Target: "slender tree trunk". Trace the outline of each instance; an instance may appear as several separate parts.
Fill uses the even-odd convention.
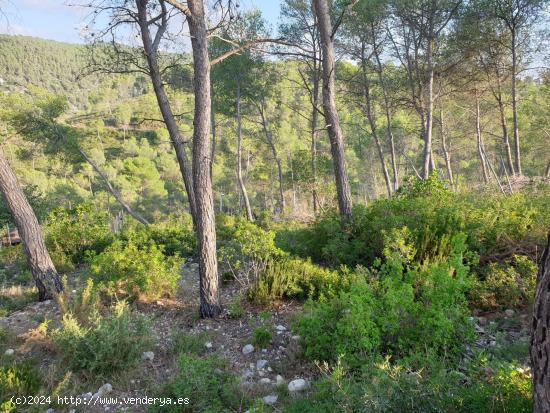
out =
[[[192,169],[186,151],[186,146],[172,111],[170,103],[163,84],[161,72],[158,63],[158,42],[154,42],[151,37],[148,20],[147,9],[147,0],[136,0],[136,4],[138,11],[138,18],[143,46],[149,69],[149,74],[153,83],[153,87],[159,108],[171,140],[174,147],[187,194],[189,203],[190,211],[194,222],[196,222],[196,203],[193,185],[193,178]],[[166,12],[164,9],[164,15],[161,28],[157,29],[164,31],[166,28]],[[160,3],[164,8],[164,2]]]
[[[506,153],[506,157],[509,169],[512,175],[515,175],[515,170],[509,138],[508,129],[502,93],[501,83],[499,73],[496,73],[497,91],[496,96],[499,109],[500,120],[502,131],[503,140]]]
[[[515,169],[518,175],[522,175],[520,148],[519,128],[518,124],[517,101],[517,52],[516,48],[517,38],[516,30],[512,30],[511,34],[512,36],[511,42],[512,56],[512,78],[511,76],[512,88],[511,92],[512,94],[512,101],[513,123],[513,128],[515,151]]]
[[[482,134],[480,120],[480,105],[479,98],[477,90],[475,90],[476,115],[476,127],[477,145],[480,162],[484,183],[488,183],[489,179],[486,162],[484,155],[483,146]]]
[[[431,34],[428,36],[427,57],[428,84],[427,91],[427,98],[428,100],[426,114],[426,123],[425,132],[423,174],[423,178],[427,179],[434,167],[434,163],[432,151],[433,108],[433,94],[434,74],[433,51],[433,40]]]
[[[320,84],[319,74],[317,71],[317,64],[315,61],[312,91],[312,103],[311,126],[311,157],[312,179],[312,198],[314,214],[318,214],[319,203],[317,191],[317,131],[318,119],[319,97],[319,82]]]
[[[215,113],[214,109],[212,104],[211,114],[212,122],[211,120],[212,136],[212,147],[211,154],[210,173],[212,177],[212,171],[215,159],[217,140],[216,132]]]
[[[366,67],[367,61],[365,54],[365,43],[363,42],[361,46],[361,68],[363,88],[363,93],[365,101],[365,114],[368,120],[373,138],[375,142],[386,186],[388,197],[392,197],[392,184],[386,164],[383,148],[379,138],[375,116],[373,112],[373,104],[370,92],[370,80],[369,80]]]
[[[549,161],[546,168],[544,176],[546,179],[550,179],[550,161]]]
[[[313,7],[318,23],[322,49],[323,85],[323,105],[325,120],[331,146],[339,208],[341,216],[348,220],[352,214],[352,199],[350,186],[346,168],[344,143],[344,139],[336,106],[335,73],[336,66],[335,65],[333,32],[327,0],[313,0]]]
[[[537,280],[533,310],[531,342],[530,350],[533,385],[534,413],[546,413],[550,412],[550,231],[549,233],[546,247],[541,258]]]
[[[393,191],[397,191],[399,187],[399,177],[398,173],[397,160],[394,137],[392,127],[392,117],[386,81],[383,74],[383,67],[378,49],[375,44],[374,53],[377,65],[377,73],[383,96],[385,117],[386,117],[386,124],[388,139],[390,146],[390,152],[393,177]],[[372,30],[375,34],[375,29],[373,26]]]
[[[112,185],[108,177],[99,167],[83,150],[79,148],[78,150],[81,155],[92,167],[96,172],[102,179],[109,192],[113,195],[122,208],[127,213],[139,222],[145,225],[149,225],[149,222],[141,215],[132,209],[129,204],[124,201],[121,195]]]
[[[188,9],[187,15],[193,55],[195,104],[194,113],[193,152],[193,180],[195,195],[197,222],[196,227],[199,249],[200,301],[200,317],[217,317],[221,311],[218,286],[219,282],[217,264],[215,220],[211,177],[210,170],[211,157],[210,129],[211,123],[210,66],[208,51],[207,32],[204,11],[204,5],[202,0],[187,0]]]
[[[441,136],[442,146],[448,178],[451,188],[454,188],[454,179],[452,169],[451,159],[451,155],[448,149],[446,141],[446,133],[444,119],[443,114],[443,110],[440,110],[440,122]]]
[[[263,102],[258,105],[261,118],[262,127],[269,147],[272,152],[275,161],[277,165],[278,173],[279,193],[278,208],[278,213],[280,214],[284,213],[285,205],[282,163],[273,140],[273,135],[269,128],[268,121],[265,112],[265,103]]]
[[[240,78],[237,78],[236,105],[237,131],[237,149],[236,153],[237,163],[237,169],[236,173],[239,187],[244,201],[247,218],[250,222],[254,222],[254,217],[252,211],[248,195],[244,181],[242,171],[242,138],[241,99]]]
[[[0,190],[7,206],[13,217],[23,244],[24,249],[39,295],[39,301],[50,299],[63,290],[63,286],[48,252],[44,240],[42,230],[38,221],[19,184],[15,175],[2,151],[0,149]]]

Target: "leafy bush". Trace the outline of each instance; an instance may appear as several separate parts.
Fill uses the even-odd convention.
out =
[[[427,352],[450,355],[457,354],[471,332],[471,326],[467,319],[468,311],[465,294],[471,284],[468,269],[463,263],[464,234],[451,239],[452,253],[448,261],[438,261],[415,266],[406,257],[411,254],[410,248],[397,242],[395,249],[386,249],[386,262],[373,270],[359,269],[351,281],[349,288],[344,289],[335,297],[327,301],[310,303],[305,313],[297,317],[294,328],[301,338],[305,356],[313,360],[334,361],[340,354],[345,365],[357,367],[381,353],[400,358]]]
[[[165,257],[162,252],[162,248],[151,242],[146,244],[137,244],[133,239],[126,242],[118,240],[92,259],[90,269],[92,275],[99,285],[114,294],[121,292],[133,298],[143,296],[154,298],[171,295],[174,291],[182,261],[178,256]]]
[[[109,228],[108,215],[89,204],[79,204],[70,210],[59,208],[55,210],[49,215],[45,232],[47,246],[53,261],[59,271],[70,271],[77,265],[83,263],[88,255],[100,254],[113,240],[113,236]]]
[[[512,262],[504,263],[491,263],[484,270],[482,274],[483,279],[476,282],[476,288],[472,289],[471,298],[476,308],[482,308],[488,310],[511,308],[518,308],[530,304],[533,298],[536,284],[537,265],[526,256],[521,256],[515,255]]]
[[[466,233],[468,249],[479,256],[481,265],[509,260],[519,251],[533,259],[545,240],[545,229],[550,226],[550,214],[547,207],[550,197],[549,190],[534,191],[504,196],[497,194],[456,194],[447,189],[444,183],[433,174],[428,180],[409,180],[393,198],[376,200],[367,207],[355,206],[351,220],[343,226],[336,212],[327,214],[311,226],[282,230],[277,233],[276,245],[286,251],[304,257],[310,257],[316,262],[329,264],[332,268],[344,264],[352,268],[358,265],[371,266],[377,257],[383,259],[386,235],[407,226],[415,251],[415,261],[420,262],[434,258],[445,258],[450,252],[450,239],[460,232]]]
[[[230,227],[227,224],[228,218],[220,227],[218,231],[221,235],[219,251],[219,260],[233,276],[244,288],[248,288],[256,283],[260,275],[266,267],[268,261],[281,256],[285,253],[274,245],[275,233],[272,231],[265,230],[254,224],[242,219],[235,219],[234,226]]]
[[[100,315],[97,311],[91,314],[87,323],[79,322],[70,312],[64,315],[62,321],[62,327],[56,330],[52,334],[53,341],[61,351],[70,368],[77,370],[83,370],[93,374],[105,376],[131,368],[138,362],[143,351],[151,341],[147,320],[142,316],[132,312],[124,302],[118,302],[112,309],[112,313],[105,316]]]
[[[264,270],[259,276],[256,282],[249,291],[249,297],[255,301],[261,303],[266,303],[280,300],[284,298],[304,298],[321,299],[334,296],[346,280],[346,278],[335,271],[323,268],[312,263],[310,259],[305,260],[300,258],[284,257],[284,256],[268,261]]]
[[[120,238],[125,241],[133,241],[134,243],[141,244],[153,243],[162,248],[163,253],[168,256],[173,256],[177,255],[186,257],[195,255],[197,250],[197,244],[190,216],[183,215],[181,216],[168,216],[163,222],[150,224],[146,226],[141,225],[133,227],[127,228],[121,233]]]
[[[16,410],[16,405],[9,400],[13,397],[36,396],[42,384],[42,379],[38,371],[33,367],[31,362],[27,361],[22,363],[11,363],[0,368],[0,412],[4,413],[8,413]]]
[[[401,413],[426,413],[455,412],[459,413],[480,412],[498,413],[509,412],[527,413],[532,411],[531,388],[531,380],[528,374],[513,364],[484,364],[473,363],[468,366],[465,373],[458,371],[437,358],[428,358],[423,360],[423,369],[413,369],[405,363],[390,363],[387,359],[381,362],[365,365],[361,374],[352,374],[337,363],[334,368],[325,367],[322,379],[317,381],[307,398],[302,398],[291,401],[285,411],[291,413],[346,412]]]
[[[271,332],[268,327],[262,326],[261,326],[256,328],[253,332],[253,343],[257,346],[261,348],[265,348],[272,340],[273,337]]]
[[[157,412],[178,413],[184,411],[194,412],[213,413],[244,411],[243,407],[251,403],[244,393],[236,377],[231,374],[223,361],[214,357],[202,359],[192,355],[182,355],[179,362],[180,373],[175,380],[164,387],[159,396],[175,400],[184,397],[189,399],[189,405],[178,405],[153,406],[150,411]]]

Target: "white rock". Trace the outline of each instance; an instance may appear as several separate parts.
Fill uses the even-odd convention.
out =
[[[307,381],[301,378],[300,379],[296,379],[291,381],[288,385],[288,390],[291,392],[297,392],[305,390],[308,386],[308,385]]]
[[[298,335],[293,335],[291,338],[294,340],[299,340],[300,338],[300,336]]]
[[[206,341],[205,346],[207,349],[211,349],[213,346],[211,342],[207,342]]]
[[[276,403],[278,399],[278,396],[276,395],[269,395],[264,397],[263,396],[263,400],[266,405],[272,405]]]
[[[265,349],[261,349],[262,354],[263,353],[267,353],[267,349],[263,348]]]
[[[54,409],[52,408],[50,408],[46,410],[45,409],[44,413],[54,413]]]
[[[15,352],[14,349],[9,348],[9,349],[6,350],[5,353],[6,356],[10,356],[14,355]]]
[[[151,351],[147,351],[142,353],[142,360],[147,361],[153,361],[155,356],[155,353]]]
[[[100,397],[111,392],[112,392],[113,389],[111,384],[110,383],[106,383],[99,388],[96,394],[97,397]]]
[[[286,327],[282,325],[277,325],[276,328],[277,331],[286,331]]]
[[[254,346],[252,344],[248,344],[244,346],[242,350],[242,353],[245,355],[252,353],[254,350]]]
[[[276,383],[277,385],[281,385],[285,383],[285,382],[284,378],[281,375],[277,375],[276,378]]]
[[[265,377],[263,378],[261,378],[259,382],[261,384],[270,384],[271,382],[271,380],[269,378]]]
[[[505,312],[506,317],[511,317],[515,314],[514,310],[510,309],[506,309]]]
[[[268,361],[264,359],[259,359],[261,360],[257,360],[256,364],[256,368],[257,370],[261,370],[265,368],[268,364]]]

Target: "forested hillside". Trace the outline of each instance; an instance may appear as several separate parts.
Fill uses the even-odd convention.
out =
[[[69,44],[23,36],[0,35],[0,391],[0,412],[39,411],[262,412],[547,412],[550,407],[547,324],[550,195],[550,72],[544,67],[549,2],[525,0],[518,7],[506,1],[282,0],[276,28],[256,9],[226,1],[178,0],[92,1],[87,5],[86,44]]]

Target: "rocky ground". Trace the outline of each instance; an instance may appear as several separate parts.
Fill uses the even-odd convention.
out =
[[[137,303],[137,309],[151,318],[155,344],[144,353],[137,369],[109,379],[108,384],[106,380],[72,377],[71,386],[74,396],[142,397],[146,395],[152,396],[157,388],[171,379],[178,373],[173,341],[176,333],[181,332],[194,335],[203,341],[204,351],[224,358],[233,372],[241,378],[242,383],[252,394],[261,397],[277,411],[277,397],[276,386],[287,386],[290,392],[299,392],[306,388],[319,371],[309,363],[300,362],[298,339],[291,331],[290,326],[293,315],[302,310],[302,304],[297,302],[284,302],[270,309],[271,316],[264,324],[271,330],[273,339],[264,349],[253,345],[253,332],[262,323],[258,314],[266,309],[255,307],[243,300],[243,315],[239,318],[231,318],[227,310],[220,319],[198,319],[198,264],[190,262],[183,267],[176,298],[157,301],[153,303]],[[44,320],[50,320],[48,329],[55,328],[60,323],[60,313],[55,302],[49,301],[41,303],[31,303],[21,310],[0,318],[0,325],[8,334],[8,339],[2,351],[5,357],[24,359],[42,360],[39,367],[53,383],[59,379],[58,367],[60,359],[41,327]],[[475,326],[477,336],[473,346],[490,351],[497,351],[499,347],[512,344],[527,345],[529,336],[529,316],[508,310],[503,313],[476,314],[472,319]],[[89,412],[116,411],[146,412],[146,406],[129,406],[117,407],[106,405],[85,408],[66,407],[48,411],[84,411]],[[239,294],[238,285],[230,282],[224,284],[221,290],[221,301],[225,308],[229,308]],[[465,358],[471,357],[473,348],[466,350]]]

